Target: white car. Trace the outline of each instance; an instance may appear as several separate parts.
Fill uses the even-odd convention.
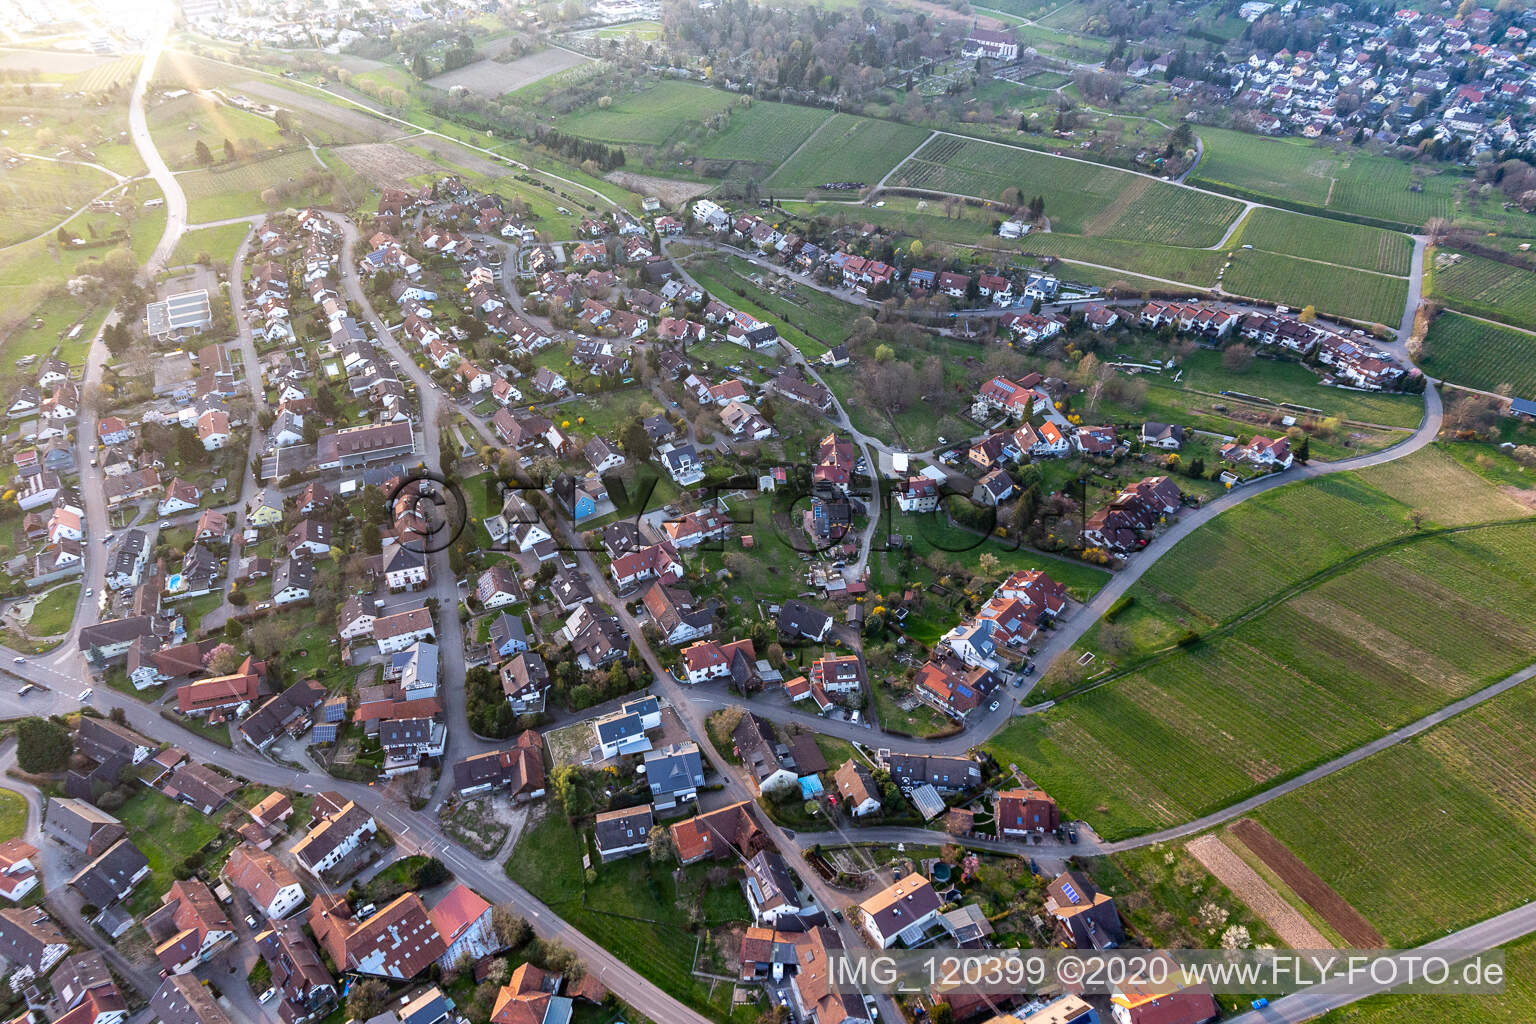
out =
[[[990,711],[995,712],[999,709],[1000,705],[1000,701],[995,700],[991,704],[989,708]]]
[[[82,702],[89,702],[94,697],[94,689],[88,687],[81,692],[78,699]]]
[[[89,597],[94,595],[94,588],[88,587],[85,591],[85,596]]]

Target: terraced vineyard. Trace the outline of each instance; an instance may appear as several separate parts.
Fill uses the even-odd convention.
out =
[[[1440,299],[1450,308],[1515,325],[1536,329],[1536,272],[1531,271],[1474,255],[1441,251],[1435,257],[1431,279],[1431,295]]]
[[[924,129],[842,113],[834,116],[821,127],[807,145],[776,170],[764,185],[769,189],[812,189],[824,183],[850,181],[874,184],[920,144],[927,133]]]
[[[1058,703],[1050,712],[1017,721],[993,738],[991,748],[1002,763],[1017,763],[1070,812],[1087,819],[1101,835],[1115,838],[1178,823],[1218,809],[1422,716],[1524,665],[1536,640],[1536,551],[1531,525],[1523,524],[1406,541],[1270,608],[1225,635],[1171,655],[1121,679]]]
[[[728,159],[755,162],[775,167],[786,159],[831,116],[826,110],[760,101],[747,108],[737,108],[733,110],[727,127],[700,148],[700,156],[711,159]]]
[[[1223,281],[1223,288],[1232,294],[1300,307],[1312,304],[1318,312],[1369,322],[1396,326],[1402,317],[1408,289],[1407,279],[1387,276],[1255,250],[1238,250]]]
[[[589,107],[559,118],[559,129],[590,139],[619,144],[665,145],[686,124],[699,122],[732,106],[736,99],[732,94],[702,86],[673,81],[663,81],[648,88],[615,97],[608,108]]]
[[[1380,930],[1392,946],[1410,946],[1522,904],[1530,898],[1530,881],[1536,872],[1536,733],[1527,725],[1536,715],[1536,692],[1527,683],[1424,734],[1260,808],[1255,817]],[[1361,1021],[1426,1022],[1523,1021],[1531,1016],[1528,999],[1510,1016],[1455,1012],[1458,1001],[1433,996],[1434,1012],[1423,1006],[1413,1014],[1364,1014]],[[1509,982],[1530,992],[1530,974],[1519,980],[1512,969]]]
[[[1516,397],[1536,397],[1536,335],[1498,326],[1448,311],[1440,314],[1432,324],[1426,340],[1427,355],[1419,360],[1424,369],[1433,376],[1470,387],[1494,392],[1507,384]]]
[[[1084,235],[1095,234],[1170,245],[1197,246],[1216,244],[1241,208],[1235,203],[1104,166],[1078,162],[993,143],[944,135],[927,143],[892,180],[895,184],[998,200],[1007,188],[1016,187],[1026,196],[1042,195],[1053,232]]]
[[[1050,255],[1113,267],[1181,282],[1204,288],[1212,287],[1224,258],[1222,252],[1151,244],[1129,245],[1117,239],[1087,237],[1049,232],[1028,234],[1020,243],[1025,254]]]
[[[1261,250],[1405,276],[1411,270],[1412,240],[1405,234],[1323,218],[1297,214],[1271,208],[1258,208],[1250,214],[1234,243],[1249,244]]]

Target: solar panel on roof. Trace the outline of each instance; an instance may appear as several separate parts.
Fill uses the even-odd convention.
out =
[[[1081,902],[1081,898],[1073,886],[1070,882],[1063,882],[1062,887],[1062,891],[1073,904]]]

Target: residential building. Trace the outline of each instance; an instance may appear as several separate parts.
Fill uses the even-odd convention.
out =
[[[886,949],[894,945],[898,938],[910,946],[916,946],[928,928],[938,922],[941,904],[940,897],[926,877],[919,875],[909,875],[894,882],[883,890],[858,905],[858,919],[871,941],[879,948]]]
[[[338,969],[396,980],[409,980],[424,971],[445,952],[446,946],[420,897],[415,892],[407,892],[366,918],[358,921],[344,899],[328,894],[315,897],[308,913],[308,922],[318,945],[327,952]]]
[[[653,808],[649,804],[639,807],[634,807],[598,813],[594,820],[594,839],[601,861],[605,863],[647,849],[649,834],[654,824]]]

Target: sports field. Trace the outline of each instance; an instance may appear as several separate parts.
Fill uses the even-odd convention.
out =
[[[1536,690],[1525,684],[1413,739],[1258,809],[1254,816],[1373,924],[1394,947],[1414,945],[1529,901],[1536,863],[1536,732],[1527,726],[1536,714]],[[1390,1017],[1394,1020],[1457,1021],[1482,1019],[1456,1016]]]
[[[1318,312],[1396,327],[1402,318],[1409,285],[1405,277],[1393,277],[1256,250],[1237,250],[1223,280],[1223,289],[1236,295],[1300,307],[1312,304]]]
[[[560,130],[598,141],[617,144],[664,145],[686,124],[699,122],[730,107],[739,98],[733,94],[702,86],[673,81],[663,81],[645,89],[614,97],[609,108],[587,107],[561,118],[556,122]]]
[[[776,171],[765,184],[766,188],[810,189],[827,182],[856,181],[873,185],[921,143],[928,133],[925,129],[839,113],[824,124],[809,143]]]
[[[699,156],[710,159],[725,159],[761,163],[773,168],[783,162],[832,115],[824,110],[793,105],[758,101],[747,107],[733,107],[729,121],[724,130],[709,139],[699,150]]]
[[[1518,326],[1536,329],[1536,272],[1477,256],[1443,250],[1436,253],[1430,273],[1430,293],[1450,308]]]
[[[1252,211],[1233,244],[1250,244],[1261,250],[1398,275],[1408,275],[1411,266],[1412,240],[1408,235],[1324,218],[1293,213],[1271,208],[1260,208]]]
[[[1431,325],[1426,340],[1426,355],[1419,360],[1426,372],[1438,378],[1477,389],[1495,391],[1508,384],[1514,397],[1536,398],[1536,335],[1495,325],[1447,311],[1440,314]]]

